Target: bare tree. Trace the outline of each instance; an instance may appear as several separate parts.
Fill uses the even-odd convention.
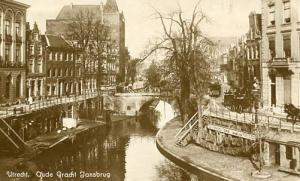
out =
[[[156,43],[154,46],[145,57],[144,59],[157,50],[162,50],[165,54],[168,74],[175,79],[174,82],[179,82],[180,88],[180,96],[177,97],[180,109],[182,121],[188,121],[189,109],[191,102],[191,95],[193,94],[197,97],[199,101],[197,101],[200,105],[200,100],[206,91],[207,85],[210,78],[210,72],[208,60],[209,60],[211,52],[213,48],[213,43],[201,32],[200,26],[204,20],[207,20],[207,17],[200,8],[200,0],[194,7],[191,18],[184,18],[184,13],[179,5],[179,10],[167,15],[163,15],[162,13],[155,9],[156,14],[161,23],[163,30],[163,35],[160,42]]]
[[[73,17],[68,27],[67,39],[72,43],[73,47],[81,50],[82,54],[84,74],[84,85],[85,87],[87,74],[93,73],[96,74],[98,87],[101,83],[101,77],[103,61],[107,56],[108,51],[107,46],[111,43],[110,38],[110,34],[109,27],[104,25],[101,21],[92,11],[86,10],[82,10],[73,16]]]
[[[73,17],[71,21],[68,25],[67,39],[70,40],[74,47],[84,49],[82,50],[86,50],[89,44],[93,34],[94,24],[96,20],[94,20],[94,16],[92,12],[87,10],[82,10],[73,16]]]

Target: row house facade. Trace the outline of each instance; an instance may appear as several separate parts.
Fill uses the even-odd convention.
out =
[[[105,48],[105,52],[95,52],[95,50],[85,50],[88,51],[94,51],[95,56],[84,57],[87,59],[83,60],[84,64],[85,74],[86,80],[85,86],[90,87],[94,90],[95,88],[97,89],[102,86],[107,86],[116,87],[117,81],[121,82],[125,80],[126,55],[125,40],[125,22],[123,14],[119,10],[117,4],[115,0],[108,0],[105,4],[101,3],[98,5],[67,5],[62,8],[55,19],[47,20],[46,25],[46,33],[57,35],[62,35],[66,38],[68,38],[70,34],[69,26],[76,20],[75,16],[79,13],[84,12],[88,12],[92,13],[95,21],[101,22],[101,24],[109,28],[109,42],[105,43],[108,48]],[[98,54],[103,54],[99,57]],[[97,66],[101,63],[101,66]],[[100,83],[100,85],[96,84]]]
[[[25,42],[26,38],[26,11],[29,6],[25,4],[16,1],[8,0],[1,0],[0,3],[0,99],[2,103],[16,102],[24,99],[25,97],[26,63],[25,53],[26,51],[26,46]]]
[[[249,81],[248,77],[248,69],[246,53],[247,52],[246,37],[247,36],[243,36],[241,37],[240,37],[236,46],[236,50],[235,65],[235,69],[236,85],[237,88],[241,88],[245,90],[245,91],[247,90]]]
[[[226,72],[227,73],[225,73],[228,85],[229,85],[233,88],[239,87],[238,86],[238,78],[237,73],[238,67],[237,60],[238,54],[238,50],[236,45],[232,45],[229,49],[227,53],[223,55],[224,62],[222,70]]]
[[[229,48],[227,53],[223,54],[222,59],[227,63],[222,65],[223,74],[226,75],[227,80],[225,81],[233,88],[239,88],[245,91],[251,92],[254,88],[254,83],[259,83],[261,78],[260,74],[260,56],[261,50],[260,52],[261,42],[261,15],[254,12],[251,12],[249,16],[249,31],[245,35],[240,37],[236,43]]]
[[[238,51],[239,56],[238,57],[239,61],[238,72],[239,82],[238,87],[242,87],[246,92],[250,93],[254,89],[259,89],[259,87],[253,85],[255,84],[259,85],[260,79],[261,79],[260,72],[260,66],[261,32],[261,14],[259,14],[255,12],[251,12],[248,17],[249,23],[249,29],[245,36],[241,37],[238,45],[239,49]]]
[[[82,80],[75,76],[76,65],[79,61],[78,51],[71,46],[63,37],[54,35],[47,35],[47,34],[42,37],[42,41],[44,42],[46,46],[45,50],[46,68],[46,81],[45,88],[46,86],[45,97],[54,97],[67,96],[73,94],[82,94],[83,87],[82,89],[83,84]]]
[[[42,36],[36,22],[31,30],[30,26],[28,22],[27,24],[26,42],[27,48],[26,54],[27,62],[27,68],[26,91],[26,98],[33,101],[35,100],[39,100],[45,98],[46,94],[45,94],[46,72],[45,47],[45,42],[42,41]]]
[[[300,106],[300,0],[262,0],[262,56],[261,60],[262,68],[262,103],[264,107],[268,107],[279,108],[279,110],[286,104],[291,103],[298,107]]]
[[[262,89],[261,102],[264,108],[272,108],[272,110],[281,112],[284,104],[291,103],[298,107],[300,106],[300,24],[300,0],[262,0],[262,36],[261,53]],[[272,139],[266,140],[267,142],[264,147],[264,151],[266,154],[266,163],[272,165],[278,165],[280,170],[299,174],[300,168],[300,153],[299,140],[295,139],[292,142],[292,135],[286,139],[281,139],[283,134],[279,134],[278,136],[273,136]]]
[[[119,66],[118,65],[118,58],[119,56],[117,46],[116,48],[115,44],[108,43],[106,47],[106,49],[103,53],[102,60],[102,70],[99,72],[102,72],[100,76],[101,76],[100,81],[101,81],[100,85],[105,87],[117,85],[117,74]]]
[[[254,79],[261,80],[260,64],[261,44],[261,33],[262,29],[261,22],[261,14],[255,12],[251,12],[249,16],[249,30],[247,34],[246,45],[246,55],[247,63],[246,61],[248,77],[249,81],[253,82]]]

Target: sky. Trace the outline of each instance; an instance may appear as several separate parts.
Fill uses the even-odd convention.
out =
[[[124,13],[126,24],[126,45],[128,48],[132,57],[139,57],[148,43],[155,38],[160,36],[162,33],[162,28],[159,20],[154,17],[154,8],[165,14],[172,12],[178,9],[178,4],[179,4],[187,17],[192,10],[198,0],[117,0],[119,8]],[[207,35],[220,37],[235,36],[240,36],[244,34],[248,31],[248,16],[252,10],[259,13],[261,10],[260,0],[202,0],[200,4],[202,11],[206,13],[210,20],[210,21],[202,25],[202,29]],[[27,10],[27,19],[32,25],[35,20],[44,34],[45,31],[46,19],[55,19],[60,10],[64,5],[79,4],[99,5],[102,0],[16,0],[32,6]],[[103,0],[104,4],[107,0]]]

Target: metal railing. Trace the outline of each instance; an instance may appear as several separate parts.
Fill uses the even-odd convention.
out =
[[[189,120],[179,131],[175,136],[176,139],[177,137],[177,144],[180,144],[183,139],[187,136],[196,125],[198,125],[198,112],[196,112]]]
[[[18,114],[26,113],[38,110],[56,105],[58,105],[75,102],[80,101],[85,101],[83,100],[94,98],[98,96],[98,93],[94,91],[93,92],[87,91],[85,94],[81,95],[74,95],[58,97],[53,97],[53,98],[35,101],[33,103],[29,104],[23,104],[10,107],[4,109],[4,111],[2,108],[2,115],[0,112],[0,118],[6,118],[14,115],[20,113]]]
[[[256,113],[239,113],[231,111],[226,109],[222,109],[210,107],[206,112],[205,115],[222,119],[230,120],[230,121],[238,123],[251,124],[253,125],[256,124],[256,119],[258,125],[266,126],[269,130],[269,128],[276,129],[279,131],[281,130],[285,130],[293,132],[300,132],[300,125],[297,123],[293,124],[291,119],[288,119],[284,117],[277,116],[273,116],[265,115],[260,113],[254,114]]]

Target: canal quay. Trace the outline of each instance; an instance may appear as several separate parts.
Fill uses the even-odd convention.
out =
[[[253,181],[300,181],[300,0],[176,0],[76,0],[0,0],[0,181],[66,181],[89,180],[134,181],[209,181],[230,180]]]
[[[111,180],[115,181],[122,180],[159,180],[163,179],[168,180],[189,180],[193,175],[173,163],[167,159],[160,153],[156,147],[155,137],[157,132],[166,122],[174,117],[175,112],[170,104],[164,101],[160,101],[158,97],[154,98],[150,96],[145,103],[144,110],[133,116],[127,116],[124,114],[112,114],[109,122],[87,118],[81,121],[76,128],[66,130],[58,134],[57,132],[42,135],[26,142],[27,144],[40,143],[39,153],[29,153],[16,156],[1,156],[0,161],[1,165],[0,169],[1,173],[0,176],[1,180],[39,180],[41,176],[45,180],[63,180]],[[132,99],[133,94],[130,94],[131,99],[122,104],[133,106],[136,102],[136,98]],[[116,99],[120,100],[121,94],[117,96],[110,95],[108,99]],[[26,173],[26,176],[13,176],[13,173]],[[140,107],[132,107],[132,109],[140,109]],[[123,96],[128,98],[128,93]],[[136,95],[141,98],[141,93]]]

